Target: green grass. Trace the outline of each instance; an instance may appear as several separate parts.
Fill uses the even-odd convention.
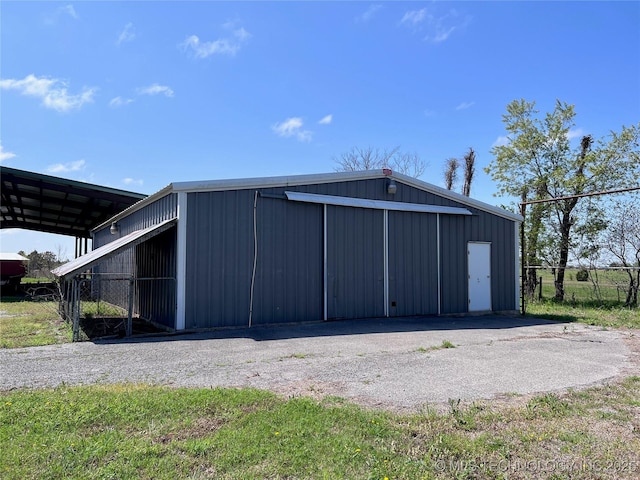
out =
[[[43,277],[24,277],[20,280],[22,284],[43,283],[48,283],[52,281],[52,279],[51,278]]]
[[[594,283],[590,280],[582,282],[576,280],[577,269],[567,269],[565,275],[565,280],[564,285],[566,301],[583,302],[624,303],[626,296],[626,290],[628,283],[628,278],[625,272],[618,270],[607,270],[597,271],[597,282],[598,288],[594,287]],[[555,295],[554,279],[551,270],[540,269],[538,272],[538,277],[542,277],[542,294],[544,299],[552,299]],[[595,279],[596,273],[591,273]]]
[[[420,347],[415,350],[416,352],[423,353],[427,353],[433,351],[444,349],[454,348],[457,346],[448,340],[443,340],[441,344],[436,346],[426,347]]]
[[[526,308],[527,316],[567,322],[576,322],[611,328],[627,328],[640,329],[640,308],[625,308],[618,304],[610,302],[599,302],[588,301],[559,303],[551,300],[528,302]]]
[[[527,478],[610,478],[636,478],[640,470],[640,421],[637,414],[640,396],[640,377],[630,377],[621,383],[559,395],[549,394],[502,403],[478,402],[469,405],[451,399],[448,412],[440,413],[427,408],[420,414],[402,415],[360,408],[333,396],[320,401],[307,398],[282,399],[273,394],[251,389],[176,389],[138,385],[63,387],[51,390],[0,392],[0,477],[6,479],[107,478],[179,479],[184,478],[258,479],[267,478]]]
[[[554,301],[555,291],[551,270],[539,270],[538,276],[542,278],[542,292],[544,297],[540,300],[536,299],[527,302],[526,310],[529,316],[561,321],[577,322],[611,328],[640,328],[640,308],[628,308],[623,306],[626,294],[627,275],[620,270],[598,271],[598,277],[599,289],[595,289],[591,281],[581,282],[575,281],[577,270],[570,269],[566,271],[565,284],[565,300],[561,302]]]
[[[58,303],[50,301],[42,302],[35,302],[16,297],[1,297],[0,302],[0,348],[12,348],[47,345],[71,341],[72,336],[71,327],[58,316]]]

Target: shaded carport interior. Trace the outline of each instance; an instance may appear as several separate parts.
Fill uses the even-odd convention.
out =
[[[76,237],[76,257],[83,248],[78,249],[79,240],[85,239],[85,251],[87,251],[87,241],[91,236],[91,229],[107,220],[146,197],[142,194],[28,171],[1,166],[1,211],[0,228],[16,228]]]

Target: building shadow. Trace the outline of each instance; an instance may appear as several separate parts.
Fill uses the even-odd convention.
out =
[[[250,327],[221,328],[212,330],[184,332],[168,334],[137,335],[127,338],[96,340],[95,344],[164,342],[171,341],[194,341],[203,340],[244,338],[256,341],[265,341],[301,338],[330,337],[369,334],[382,334],[437,331],[466,330],[508,329],[532,326],[551,325],[575,322],[577,318],[563,315],[553,319],[516,315],[505,315],[489,314],[478,316],[460,316],[452,317],[422,316],[395,318],[377,318],[316,322],[308,322],[295,324],[257,325]]]

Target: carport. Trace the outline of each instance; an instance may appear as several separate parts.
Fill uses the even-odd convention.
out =
[[[88,251],[92,228],[146,197],[146,195],[112,188],[3,166],[0,170],[1,178],[1,209],[0,228],[16,228],[72,236],[76,238],[75,257]]]

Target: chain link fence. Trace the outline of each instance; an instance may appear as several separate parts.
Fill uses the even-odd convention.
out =
[[[115,273],[94,273],[81,275],[61,284],[60,314],[73,325],[73,341],[79,341],[83,333],[87,338],[95,338],[111,336],[123,337],[135,334],[172,330],[175,313],[175,277],[137,278],[129,274]]]

